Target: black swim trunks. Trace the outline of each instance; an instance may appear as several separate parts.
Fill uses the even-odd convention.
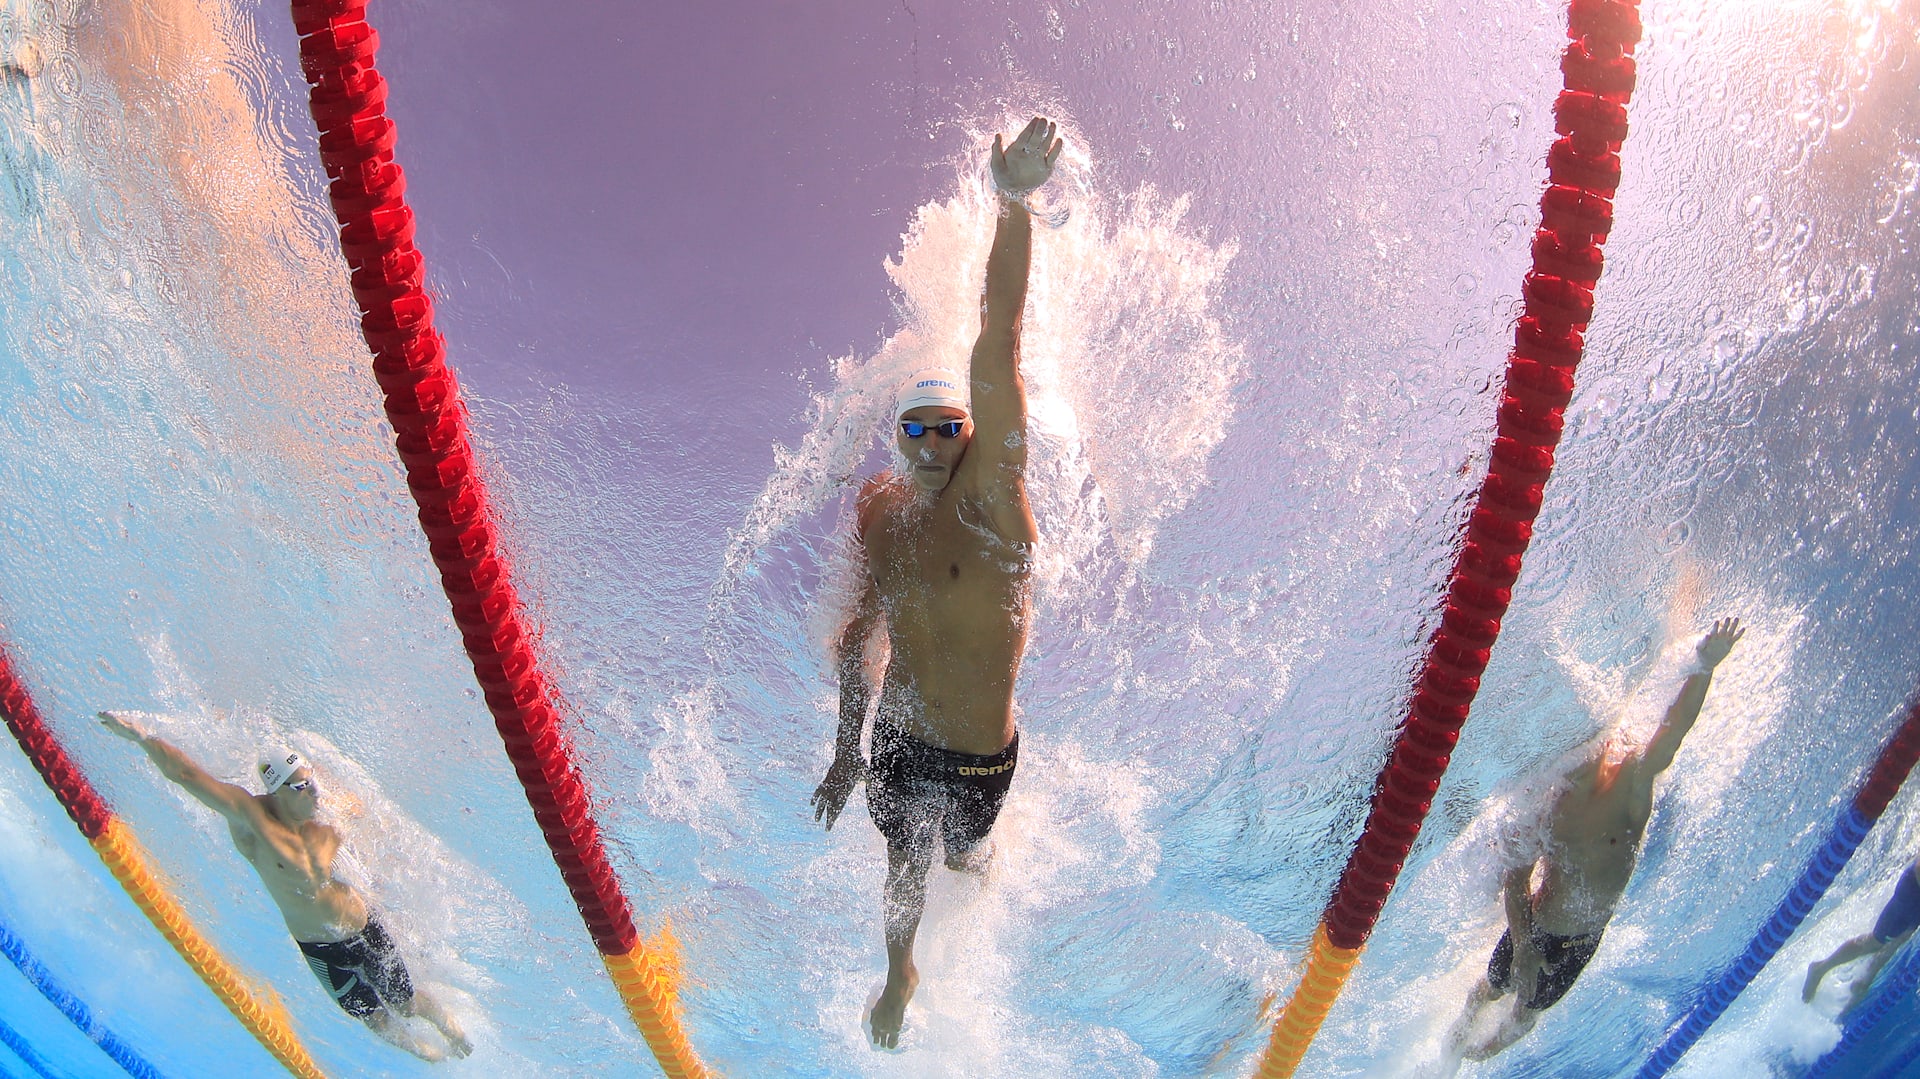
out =
[[[1920,865],[1910,865],[1899,877],[1893,893],[1878,918],[1872,932],[1875,939],[1882,943],[1889,943],[1914,931],[1920,924]]]
[[[938,747],[908,736],[890,723],[875,723],[867,782],[867,802],[871,819],[893,849],[929,854],[936,829],[941,835],[949,861],[968,855],[985,840],[1001,811],[1015,771],[1019,740],[1017,733],[1005,748],[992,755],[966,754]]]
[[[315,975],[341,1008],[353,1017],[363,1019],[387,1008],[404,1006],[411,1001],[414,991],[407,971],[390,936],[381,924],[370,915],[362,933],[340,942],[297,942]]]
[[[1602,938],[1602,933],[1563,937],[1534,928],[1529,936],[1542,957],[1542,967],[1531,998],[1522,1001],[1525,1007],[1537,1011],[1551,1007],[1564,996],[1595,953]],[[1488,968],[1488,982],[1499,995],[1511,990],[1512,943],[1510,930],[1502,935],[1493,952]]]

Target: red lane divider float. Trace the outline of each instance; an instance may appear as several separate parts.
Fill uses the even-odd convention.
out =
[[[1523,281],[1524,313],[1516,328],[1488,473],[1466,526],[1464,544],[1450,577],[1441,625],[1432,640],[1391,755],[1378,778],[1366,825],[1324,913],[1303,981],[1283,1012],[1260,1066],[1262,1076],[1292,1075],[1363,947],[1424,823],[1500,631],[1552,470],[1604,260],[1601,249],[1613,225],[1612,199],[1622,174],[1618,152],[1627,130],[1626,106],[1635,85],[1634,48],[1642,34],[1636,0],[1572,0],[1562,67],[1565,88],[1554,104],[1558,140],[1548,149],[1549,186],[1541,199],[1541,223],[1533,244],[1533,267]]]
[[[637,1025],[666,1073],[673,1077],[706,1075],[681,1030],[671,963],[641,941],[599,835],[586,786],[570,755],[552,691],[532,646],[534,633],[525,623],[467,435],[466,413],[424,285],[424,259],[414,244],[414,216],[404,200],[405,175],[393,158],[397,128],[385,114],[388,86],[374,65],[380,37],[365,20],[365,0],[293,0],[292,12],[324,165],[361,324],[423,530],[491,714],[560,872]]]

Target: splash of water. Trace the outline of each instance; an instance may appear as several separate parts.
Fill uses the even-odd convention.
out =
[[[1233,240],[1213,242],[1186,223],[1188,197],[1168,197],[1149,185],[1115,196],[1101,190],[1097,162],[1066,128],[1069,143],[1039,211],[1046,219],[1036,234],[1021,352],[1030,412],[1029,494],[1042,532],[1038,573],[1043,589],[1079,572],[1107,544],[1130,569],[1150,556],[1158,528],[1206,482],[1206,464],[1233,413],[1233,389],[1243,374],[1244,350],[1223,325],[1218,307],[1225,274],[1239,247]],[[731,541],[715,596],[728,597],[773,544],[852,490],[886,427],[898,382],[914,369],[932,363],[964,368],[974,336],[998,200],[977,150],[955,166],[953,195],[920,206],[886,271],[895,289],[900,326],[872,354],[842,356],[832,362],[832,384],[813,396],[807,431],[796,446],[775,446],[775,468]],[[851,587],[847,551],[835,553],[814,636],[824,640]],[[985,147],[991,132],[976,131],[974,144]]]

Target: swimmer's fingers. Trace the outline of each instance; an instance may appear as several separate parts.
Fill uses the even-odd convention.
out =
[[[1061,151],[1065,140],[1057,138],[1053,140],[1051,147],[1045,155],[1045,160],[1048,166],[1052,167]]]
[[[845,794],[829,789],[828,783],[824,782],[815,791],[811,800],[815,811],[814,818],[816,822],[824,822],[825,828],[830,831],[842,809],[845,801]]]

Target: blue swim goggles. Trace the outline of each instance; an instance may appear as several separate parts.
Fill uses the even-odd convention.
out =
[[[959,438],[964,428],[965,420],[948,420],[931,424],[910,420],[902,420],[899,427],[908,439],[918,439],[926,435],[929,430],[937,432],[940,437],[948,439]]]

